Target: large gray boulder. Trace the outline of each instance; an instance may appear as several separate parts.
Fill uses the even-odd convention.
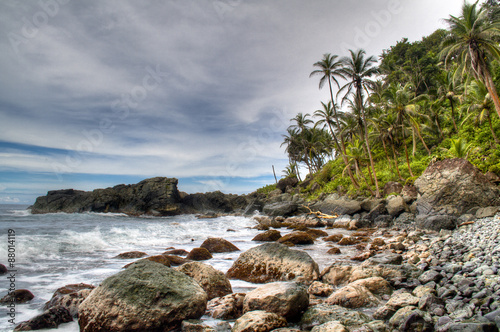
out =
[[[261,286],[246,294],[243,304],[243,311],[247,312],[255,310],[264,310],[268,312],[272,312],[284,317],[289,321],[294,320],[298,320],[309,305],[309,296],[307,292],[307,288],[304,285],[293,282],[273,282]]]
[[[362,210],[361,204],[359,201],[347,199],[339,198],[335,195],[331,195],[322,201],[316,203],[311,206],[311,210],[315,211],[319,211],[323,213],[333,215],[333,214],[342,215],[354,215]]]
[[[131,265],[126,269],[104,280],[100,286],[93,290],[89,296],[79,306],[79,320],[80,331],[102,332],[107,331],[165,331],[178,328],[183,320],[200,318],[204,314],[207,303],[207,294],[198,284],[195,280],[185,274],[155,262],[144,260]]]
[[[284,216],[284,217],[293,215],[298,209],[298,204],[292,201],[281,201],[283,202],[278,202],[266,204],[263,208],[264,215],[265,214],[271,216],[277,217],[278,216]]]
[[[431,164],[415,182],[415,186],[420,197],[417,200],[417,212],[421,215],[452,215],[457,216],[465,213],[472,208],[477,207],[481,207],[496,206],[500,205],[500,189],[489,181],[488,178],[469,162],[463,159],[456,158],[443,160]]]
[[[295,281],[310,284],[317,279],[319,275],[319,271],[317,263],[305,252],[291,249],[285,245],[277,243],[266,243],[250,249],[239,256],[227,273],[227,277],[255,283],[265,283],[275,281]]]

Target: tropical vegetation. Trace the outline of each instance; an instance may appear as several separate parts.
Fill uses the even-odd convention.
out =
[[[348,56],[341,57],[327,53],[314,65],[310,77],[319,79],[319,88],[328,87],[328,99],[318,102],[318,108],[299,113],[293,118],[282,143],[290,163],[284,172],[285,176],[300,176],[300,169],[307,172],[309,187],[302,189],[309,192],[315,182],[319,192],[340,192],[352,195],[367,195],[380,196],[384,184],[390,181],[412,183],[431,162],[450,157],[466,158],[484,172],[490,171],[500,175],[500,101],[497,93],[500,82],[500,7],[495,1],[488,1],[481,5],[479,1],[472,3],[464,2],[460,15],[446,19],[448,30],[440,29],[419,41],[411,43],[405,38],[383,52],[378,59],[362,50],[349,50]]]

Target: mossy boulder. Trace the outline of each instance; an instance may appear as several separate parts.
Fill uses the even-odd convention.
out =
[[[133,264],[126,269],[104,280],[81,304],[79,308],[79,319],[80,331],[164,331],[178,328],[184,319],[199,319],[205,313],[207,302],[207,294],[195,280],[183,273],[158,263],[142,260]]]

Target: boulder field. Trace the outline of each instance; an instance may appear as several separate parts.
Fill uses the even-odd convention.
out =
[[[43,328],[51,328],[77,318],[81,331],[290,331],[340,331],[349,332],[386,331],[497,331],[500,326],[500,213],[493,217],[477,219],[452,231],[412,230],[392,227],[349,230],[322,226],[330,235],[316,239],[326,246],[314,249],[311,244],[289,246],[276,242],[256,242],[256,246],[239,254],[226,274],[217,270],[208,262],[189,261],[173,269],[159,262],[140,258],[96,287],[85,284],[74,284],[58,289],[51,300],[46,304],[44,313],[18,325],[15,332]],[[341,260],[333,259],[320,271],[317,264],[310,256],[311,250],[327,250],[334,237],[338,239],[350,238],[355,241],[343,246],[356,253]],[[255,283],[256,288],[245,293],[233,293],[229,279],[239,279]],[[300,220],[295,217],[295,224],[282,222],[280,227],[297,228]],[[207,315],[216,320],[207,325]],[[302,225],[301,229],[307,233],[308,228]]]

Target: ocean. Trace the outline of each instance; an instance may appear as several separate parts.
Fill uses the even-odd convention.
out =
[[[258,223],[251,218],[239,216],[225,216],[216,218],[200,219],[193,215],[186,215],[171,217],[132,217],[122,214],[87,213],[77,214],[58,213],[39,215],[33,215],[23,205],[0,205],[0,262],[8,267],[9,251],[15,255],[15,289],[29,289],[36,297],[28,303],[16,305],[15,324],[11,323],[7,306],[0,306],[0,331],[11,331],[19,323],[42,313],[42,307],[52,296],[55,290],[68,284],[83,283],[97,285],[106,278],[120,271],[122,267],[135,259],[126,260],[113,258],[119,254],[128,251],[142,251],[150,255],[160,254],[172,247],[189,251],[198,246],[209,237],[221,237],[231,242],[239,248],[240,252],[214,254],[214,258],[204,262],[225,273],[242,252],[260,244],[251,240],[259,231],[252,228]],[[320,270],[333,262],[333,256],[326,255],[327,247],[325,242],[318,240],[315,245],[301,246],[320,264]],[[232,279],[233,292],[247,292],[258,285]],[[77,322],[59,325],[53,332],[79,331]],[[10,283],[8,274],[0,277],[0,297],[6,295]],[[217,323],[204,316],[209,325]],[[291,231],[283,228],[279,230],[284,234]]]

